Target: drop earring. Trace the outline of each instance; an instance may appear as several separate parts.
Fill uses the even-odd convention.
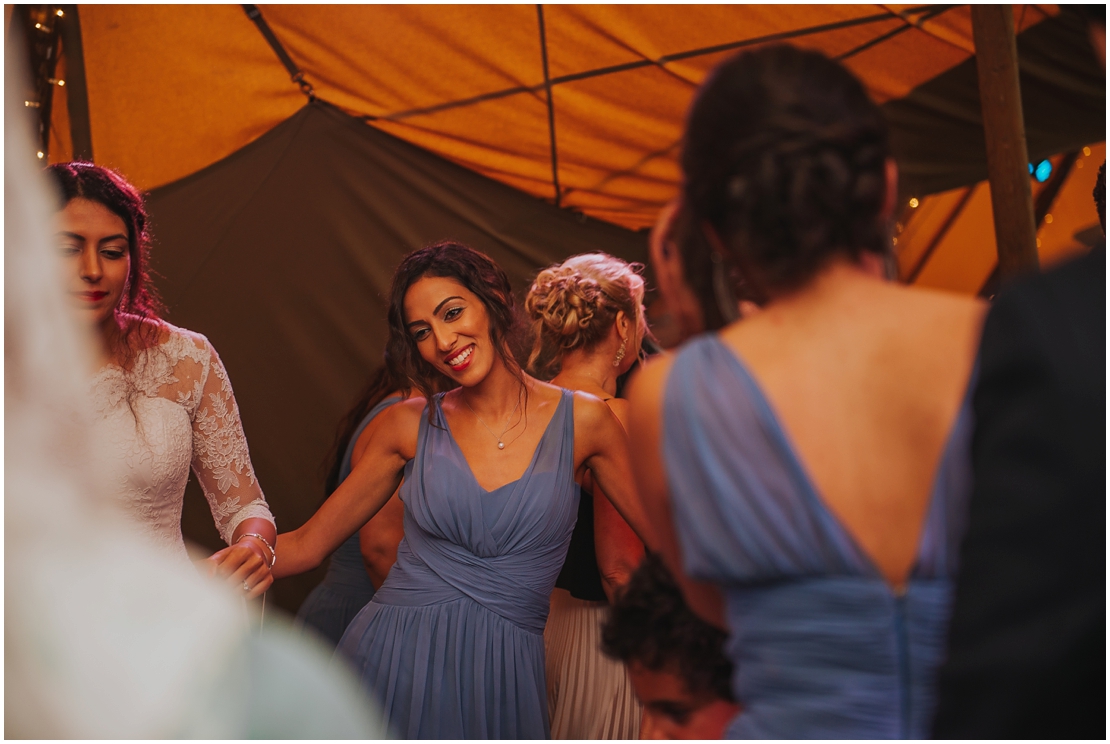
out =
[[[623,338],[621,344],[617,352],[613,367],[619,367],[624,358],[626,354],[626,340]]]

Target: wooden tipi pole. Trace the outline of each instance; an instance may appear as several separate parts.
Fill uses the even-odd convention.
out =
[[[987,162],[997,247],[999,275],[1003,281],[1015,275],[1037,269],[1036,233],[1018,71],[1018,65],[1012,5],[992,5],[972,4],[971,11],[978,72],[979,89],[986,141]]]

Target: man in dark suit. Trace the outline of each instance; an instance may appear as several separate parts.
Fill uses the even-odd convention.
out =
[[[980,377],[974,397],[976,424],[972,450],[975,475],[968,533],[963,545],[946,665],[942,668],[934,735],[939,738],[1106,738],[1105,643],[1106,626],[1105,337],[1105,247],[1100,245],[1084,256],[1045,273],[1023,279],[1000,294],[986,319],[980,350]],[[1105,164],[1095,191],[1099,215],[1105,233]]]

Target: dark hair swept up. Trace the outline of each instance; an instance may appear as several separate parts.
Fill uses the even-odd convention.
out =
[[[75,162],[53,164],[46,171],[60,190],[64,205],[78,197],[99,203],[121,219],[127,228],[130,263],[126,290],[117,309],[117,318],[121,323],[125,336],[137,328],[152,329],[156,324],[143,323],[142,320],[158,320],[165,309],[150,281],[149,264],[150,237],[147,214],[142,194],[120,174],[113,170],[87,162]],[[139,323],[126,323],[121,315],[138,317]]]
[[[441,241],[414,251],[405,256],[393,275],[388,314],[389,333],[387,351],[398,375],[429,400],[438,389],[437,382],[443,377],[422,358],[412,337],[405,325],[404,300],[407,290],[422,277],[448,278],[456,280],[479,298],[488,313],[491,342],[507,368],[523,385],[524,373],[513,351],[522,346],[523,324],[507,275],[494,261],[484,254],[455,241]]]
[[[863,251],[884,255],[891,251],[890,226],[881,216],[886,196],[886,161],[889,155],[888,132],[883,114],[851,71],[820,53],[777,44],[741,53],[718,66],[699,90],[688,116],[681,161],[684,174],[683,207],[688,213],[682,240],[684,251],[712,250],[696,233],[708,223],[724,243],[726,271],[737,270],[757,296],[798,289],[816,274],[837,254],[856,260]]]

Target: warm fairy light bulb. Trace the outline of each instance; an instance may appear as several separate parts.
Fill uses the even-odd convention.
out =
[[[912,208],[917,208],[919,205],[919,201],[916,197],[912,197],[909,201],[909,206]]]
[[[1091,154],[1091,150],[1089,146],[1085,146],[1084,148],[1083,146],[1083,152],[1084,156],[1090,156]]]
[[[1047,224],[1051,224],[1053,221],[1053,216],[1050,212],[1049,214],[1046,214],[1044,219]]]
[[[898,242],[898,238],[896,237],[894,238],[893,239],[893,245],[896,246],[897,246]]]
[[[56,9],[56,14],[58,17],[62,17],[65,15],[64,14],[63,10],[59,9],[57,11]]]
[[[1042,243],[1041,239],[1037,237],[1036,242],[1036,247],[1039,248],[1041,247]]]
[[[58,80],[57,83],[57,85],[65,87],[65,80]]]
[[[41,23],[36,23],[35,26],[36,29],[41,29],[42,27]]]
[[[38,151],[37,153],[37,157],[38,159],[42,159],[44,157],[44,153],[42,151]]]

